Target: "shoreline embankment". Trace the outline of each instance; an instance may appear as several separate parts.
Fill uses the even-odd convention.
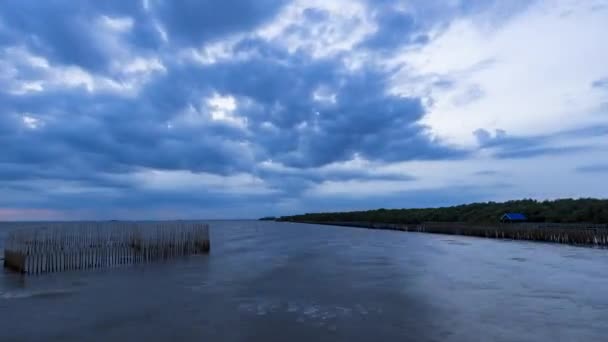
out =
[[[608,224],[558,223],[510,223],[488,224],[477,224],[453,222],[429,222],[418,224],[385,223],[373,222],[337,222],[327,221],[323,222],[305,221],[283,221],[286,222],[327,225],[369,229],[373,229],[440,234],[515,240],[521,240],[572,245],[579,246],[608,248]]]

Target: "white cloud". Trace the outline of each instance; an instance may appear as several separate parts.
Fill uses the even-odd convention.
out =
[[[191,103],[174,115],[170,123],[170,128],[182,126],[181,127],[193,128],[196,127],[200,128],[214,123],[227,125],[247,131],[248,127],[248,121],[247,117],[239,115],[237,111],[239,106],[237,99],[231,95],[223,95],[214,93],[209,96],[204,98],[198,103]]]
[[[313,99],[314,100],[321,103],[334,104],[337,102],[336,93],[326,87],[319,87],[314,91],[312,95]]]
[[[159,58],[150,58],[136,57],[125,65],[121,70],[126,74],[135,74],[140,73],[147,74],[156,71],[161,71],[163,72],[167,70],[162,63]]]
[[[33,92],[40,92],[44,90],[42,81],[25,81],[15,85],[15,89],[13,89],[13,93],[18,94],[23,94]]]
[[[252,37],[252,35],[246,34],[235,34],[228,37],[208,42],[202,46],[193,48],[194,47],[183,48],[177,53],[178,59],[182,61],[199,63],[203,65],[212,65],[221,62],[228,61],[235,62],[248,60],[258,55],[256,50],[249,50],[235,51],[235,46],[244,39]]]
[[[209,109],[210,113],[211,120],[224,122],[243,128],[247,127],[247,118],[239,116],[234,112],[237,108],[237,104],[235,98],[229,95],[223,96],[216,93],[211,97],[207,99],[206,103]]]
[[[384,164],[373,163],[376,174],[403,174],[412,176],[413,180],[358,179],[341,181],[337,180],[327,181],[314,185],[305,192],[306,197],[338,197],[349,198],[356,194],[362,198],[381,197],[414,191],[438,191],[445,189],[447,195],[453,195],[455,188],[469,188],[485,192],[488,200],[502,201],[525,197],[540,199],[549,199],[569,197],[592,197],[603,198],[608,190],[608,183],[601,181],[601,174],[595,176],[578,172],[577,167],[597,164],[597,162],[608,158],[608,143],[598,138],[590,142],[597,144],[597,149],[576,155],[576,160],[569,154],[546,155],[533,158],[509,159],[495,159],[491,157],[479,155],[470,159],[458,160],[414,161]],[[359,167],[370,162],[358,161]],[[351,171],[357,167],[350,166]]]
[[[233,34],[227,37],[206,43],[201,47],[194,47],[182,48],[178,53],[178,59],[182,61],[191,61],[205,65],[210,65],[223,61],[243,61],[258,56],[258,52],[254,49],[250,50],[235,51],[236,44],[247,38],[256,39],[260,38],[277,47],[284,49],[288,52],[304,51],[316,58],[323,58],[345,53],[341,57],[346,66],[350,69],[356,69],[371,58],[366,51],[355,51],[356,45],[375,32],[377,27],[364,1],[350,1],[346,0],[330,1],[315,0],[311,1],[297,0],[286,5],[272,21],[251,32]],[[311,11],[327,18],[318,21],[309,18]],[[285,63],[285,61],[275,60],[274,63]]]
[[[167,71],[159,58],[129,57],[123,60],[118,60],[113,63],[113,74],[97,74],[75,65],[53,64],[42,56],[36,55],[21,46],[6,47],[0,51],[0,81],[3,86],[3,90],[14,95],[21,95],[33,92],[41,92],[61,88],[77,88],[81,87],[92,93],[98,92],[111,93],[122,96],[134,96],[153,74]]]
[[[19,95],[31,92],[39,92],[54,87],[77,87],[84,86],[87,90],[92,91],[103,83],[111,86],[112,82],[105,82],[100,79],[96,79],[90,74],[81,68],[73,66],[61,66],[51,65],[44,57],[33,54],[23,47],[17,46],[11,46],[3,49],[0,53],[0,69],[3,70],[1,78],[4,84],[4,90],[12,94]]]
[[[187,49],[181,52],[181,55],[205,65],[215,64],[221,60],[232,59],[234,56],[233,50],[238,38],[234,38],[232,39],[227,39],[215,41],[205,44],[201,49],[192,49],[194,48]]]
[[[134,180],[137,185],[143,189],[161,191],[175,192],[186,191],[205,192],[231,194],[256,195],[276,193],[278,191],[271,188],[261,179],[252,175],[244,173],[224,176],[208,173],[194,173],[189,170],[165,170],[145,169],[127,176],[127,178]]]
[[[132,92],[134,85],[124,82],[120,82],[108,77],[93,74],[80,67],[74,66],[54,66],[49,68],[47,73],[41,75],[42,79],[37,80],[43,89],[50,88],[64,87],[71,88],[83,87],[89,92],[109,92],[126,95]]]
[[[116,17],[100,16],[97,21],[97,26],[92,34],[96,44],[103,47],[103,52],[110,61],[110,70],[104,77],[111,80],[120,90],[123,94],[132,95],[136,95],[140,88],[144,85],[157,73],[165,73],[166,69],[159,54],[155,55],[151,54],[141,55],[127,39],[125,34],[132,30],[134,23],[134,19],[130,17]],[[163,41],[167,41],[166,33],[161,29],[160,25],[155,25]]]
[[[268,171],[277,174],[289,176],[318,177],[321,179],[334,178],[357,178],[363,178],[364,182],[376,178],[380,180],[394,177],[395,183],[406,182],[410,182],[410,175],[402,170],[387,168],[385,164],[373,162],[363,159],[356,155],[355,158],[347,161],[335,162],[319,167],[301,169],[303,168],[291,167],[287,166],[279,162],[271,160],[266,160],[258,164],[258,169]],[[348,191],[348,187],[344,187],[344,191]],[[388,182],[394,181],[392,179]]]
[[[270,132],[275,132],[279,131],[279,128],[271,122],[269,121],[265,121],[261,123],[260,127]]]
[[[134,22],[132,18],[128,17],[115,17],[101,16],[100,21],[101,24],[110,30],[118,32],[127,32],[131,30],[133,26]]]
[[[601,41],[608,31],[608,10],[593,6],[607,1],[584,2],[561,0],[540,1],[517,15],[494,21],[501,12],[497,11],[459,18],[444,26],[439,25],[428,32],[430,44],[407,46],[388,58],[389,50],[376,51],[358,45],[377,31],[376,14],[368,1],[296,0],[286,6],[273,20],[249,32],[241,32],[201,46],[179,46],[166,44],[154,52],[133,45],[128,34],[136,24],[133,18],[100,16],[90,24],[93,43],[110,62],[95,69],[59,63],[50,56],[38,55],[22,46],[0,48],[0,90],[15,95],[66,89],[83,89],[90,93],[109,93],[115,96],[134,96],[152,78],[169,70],[173,62],[195,62],[209,66],[221,62],[239,62],[256,57],[271,58],[254,49],[235,49],[244,39],[262,39],[274,47],[291,53],[302,52],[319,59],[338,57],[350,71],[363,66],[385,67],[387,71],[399,65],[402,69],[392,77],[392,93],[422,98],[428,114],[422,120],[433,135],[453,144],[478,149],[470,158],[462,160],[414,161],[387,164],[365,160],[357,156],[353,160],[312,168],[289,167],[270,160],[249,167],[270,177],[263,179],[244,171],[233,175],[147,169],[130,174],[112,175],[145,190],[168,192],[190,192],[254,195],[278,193],[270,184],[289,185],[291,177],[304,179],[302,187],[311,186],[303,195],[283,194],[276,205],[292,209],[307,200],[327,197],[350,198],[382,197],[412,191],[453,191],[456,186],[485,189],[493,200],[528,197],[541,198],[588,196],[605,197],[608,189],[600,174],[585,174],[575,171],[577,167],[592,165],[608,158],[608,143],[605,136],[550,135],[555,132],[608,123],[608,90],[590,86],[594,81],[608,77],[608,47]],[[263,149],[269,149],[252,128],[257,122],[244,116],[256,103],[245,94],[215,93],[197,100],[173,117],[157,122],[171,138],[186,130],[205,132],[205,125],[230,125],[246,131],[238,140],[227,140],[229,146],[254,164]],[[545,155],[524,159],[498,159],[493,156],[504,147],[480,147],[473,132],[480,128],[492,133],[483,138],[488,142],[511,136],[544,136],[541,144],[533,147],[554,149],[580,147],[580,153]],[[123,196],[119,188],[90,186],[84,183],[47,180],[33,182],[37,189],[54,189],[53,193],[76,194],[87,192]],[[53,124],[53,107],[46,113],[23,113],[13,110],[10,123],[26,134]],[[315,107],[332,106],[337,102],[336,89],[320,86],[310,93],[299,94],[316,101]],[[284,108],[278,101],[274,106],[254,108],[275,121]],[[151,23],[163,42],[168,43],[170,38],[161,22],[151,17]],[[314,120],[299,122],[294,128],[304,133],[320,129]],[[262,134],[277,134],[281,129],[272,121],[261,121]],[[402,2],[400,9],[418,16],[414,2]],[[265,62],[281,64],[289,70],[292,60],[288,57]],[[441,6],[458,7],[462,1],[455,0]],[[152,124],[158,117],[153,115],[143,120]]]
[[[222,111],[226,111],[230,112],[236,110],[236,102],[233,96],[222,96],[216,93],[212,97],[207,100],[208,105],[218,110]]]
[[[168,34],[166,30],[160,23],[156,21],[154,24],[154,26],[161,39],[164,43],[168,43],[169,42],[169,38]]]
[[[375,22],[370,18],[368,9],[364,2],[347,0],[329,1],[316,0],[310,1],[296,0],[285,7],[275,20],[260,29],[257,34],[263,38],[286,49],[291,53],[301,49],[306,51],[317,58],[326,57],[341,52],[347,52],[369,35],[376,31]],[[312,10],[327,14],[327,20],[308,20],[306,16]]]
[[[394,92],[425,97],[428,113],[421,122],[430,127],[432,133],[451,143],[470,146],[476,143],[472,132],[479,128],[490,130],[503,129],[510,135],[523,136],[554,133],[562,130],[608,122],[608,116],[597,113],[602,111],[601,104],[608,100],[608,93],[590,88],[592,81],[608,74],[608,45],[598,43],[608,30],[608,10],[577,2],[555,0],[542,2],[498,26],[489,28],[481,18],[475,17],[456,20],[443,32],[439,34],[425,47],[406,52],[395,59],[406,64],[401,73],[394,78]]]
[[[325,181],[318,185],[317,185],[306,191],[305,196],[314,196],[318,197],[335,196],[339,197],[362,196],[366,197],[383,196],[387,196],[408,190],[412,190],[412,186],[409,181],[389,180],[372,180],[350,179],[351,180],[339,181]]]
[[[22,121],[24,125],[25,126],[29,129],[37,129],[44,125],[44,122],[28,113],[22,115]]]

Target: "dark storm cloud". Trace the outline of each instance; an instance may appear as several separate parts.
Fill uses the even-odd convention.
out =
[[[267,0],[247,1],[235,0],[213,1],[186,0],[182,1],[162,0],[158,1],[151,1],[152,10],[163,23],[171,39],[176,39],[184,43],[201,43],[208,40],[217,38],[231,33],[250,30],[277,14],[282,5],[288,1],[282,0]]]
[[[601,88],[608,89],[608,77],[604,78],[602,78],[594,81],[593,83],[592,81],[592,87],[595,88]]]
[[[254,56],[244,61],[226,61],[206,66],[190,65],[175,66],[170,73],[155,80],[144,92],[153,104],[157,103],[164,113],[171,113],[198,99],[204,94],[216,93],[234,96],[239,103],[238,114],[247,118],[250,132],[242,138],[254,140],[256,151],[261,159],[272,159],[290,166],[305,167],[321,166],[333,162],[347,160],[358,154],[369,159],[386,161],[447,158],[463,156],[464,152],[443,147],[439,142],[433,142],[426,136],[425,128],[415,123],[425,114],[419,99],[399,97],[387,94],[387,80],[389,73],[371,68],[365,68],[352,73],[346,70],[339,59],[315,60],[303,53],[287,54],[259,40],[246,39],[236,44],[233,51]],[[315,93],[320,91],[333,100],[315,99]],[[275,129],[268,129],[263,123],[270,123]]]
[[[565,155],[592,150],[595,148],[592,146],[565,146],[563,147],[536,147],[514,148],[506,148],[502,151],[495,154],[496,158],[528,158],[547,155]]]
[[[493,135],[489,130],[479,129],[473,132],[480,146],[483,148],[492,150],[494,156],[498,158],[529,158],[546,155],[572,154],[577,152],[590,151],[599,149],[600,147],[591,144],[577,145],[569,145],[555,146],[555,143],[565,138],[595,137],[608,136],[608,127],[601,126],[595,126],[585,127],[578,129],[563,131],[547,135],[529,136],[521,137],[511,136],[505,131],[500,129],[496,130]]]
[[[349,169],[344,167],[340,168],[318,169],[320,168],[293,168],[285,170],[279,170],[261,167],[255,170],[255,175],[268,181],[270,185],[292,195],[299,194],[313,185],[328,181],[414,181],[415,177],[402,173],[397,173],[379,172],[372,167],[364,168],[355,168]]]
[[[63,209],[120,205],[142,207],[164,203],[194,203],[208,207],[247,202],[244,198],[278,199],[292,191],[298,194],[307,188],[324,181],[365,180],[412,181],[410,176],[366,171],[318,171],[318,167],[349,160],[357,156],[380,164],[397,161],[463,158],[469,151],[452,148],[430,137],[427,128],[418,123],[425,113],[420,98],[399,96],[389,93],[389,80],[394,71],[365,65],[355,71],[345,67],[342,54],[316,59],[306,50],[291,51],[250,34],[250,30],[274,18],[284,1],[150,1],[148,10],[140,1],[105,1],[93,2],[8,0],[0,3],[0,43],[4,53],[0,57],[17,71],[14,77],[1,77],[0,104],[0,187],[14,195],[3,199],[3,204],[37,205]],[[134,56],[154,56],[163,62],[164,71],[150,75],[130,95],[118,90],[91,89],[59,82],[44,86],[44,90],[16,94],[9,91],[19,82],[57,77],[52,71],[30,65],[6,48],[18,48],[48,60],[52,67],[78,66],[91,77],[105,77],[119,84],[129,81],[129,75],[116,76],[108,67],[118,59],[100,37],[98,22],[103,16],[132,20],[132,28],[120,33],[119,49],[125,49]],[[241,173],[256,175],[277,193],[250,195],[143,189],[128,176],[143,169],[184,170],[222,175]],[[383,8],[376,16],[380,21],[380,29],[363,44],[365,49],[386,51],[401,44],[424,44],[426,39],[416,31],[419,27],[410,14],[392,13]],[[178,52],[200,47],[205,42],[218,41],[235,33],[244,34],[229,50],[229,54],[246,58],[226,58],[207,65],[181,58]],[[246,121],[246,128],[223,121],[213,121],[206,99],[215,96],[233,96],[237,107],[233,114]],[[304,20],[311,22],[328,21],[328,14],[321,10],[305,9]],[[281,163],[294,171],[268,171],[258,165],[265,160]],[[169,40],[165,43],[159,30],[166,30]],[[82,190],[64,192],[66,186]]]
[[[151,18],[147,16],[140,1],[123,1],[119,0],[103,1],[82,1],[78,2],[63,0],[38,1],[34,0],[8,0],[0,2],[0,19],[4,25],[2,33],[4,44],[15,45],[25,45],[34,53],[44,56],[51,61],[66,64],[77,65],[90,70],[98,70],[106,68],[113,58],[112,53],[99,38],[98,22],[102,16],[115,17],[124,17],[132,19],[134,27],[126,37],[131,44],[132,49],[157,47],[160,42],[160,38],[153,25]]]
[[[61,64],[77,65],[89,70],[103,70],[113,61],[115,51],[109,50],[107,44],[100,35],[99,22],[103,17],[132,20],[133,28],[123,35],[131,50],[153,52],[163,44],[163,37],[159,30],[164,29],[175,43],[198,44],[233,33],[249,30],[273,17],[286,1],[280,0],[242,1],[237,0],[223,1],[197,1],[189,0],[181,1],[149,0],[147,10],[143,1],[124,1],[120,0],[100,1],[85,1],[51,0],[47,1],[25,0],[9,0],[0,2],[0,21],[3,25],[0,31],[0,44],[25,45],[33,52]]]
[[[377,31],[361,44],[362,46],[381,51],[394,49],[406,44],[423,45],[429,41],[429,37],[426,33],[430,28],[437,29],[445,29],[454,18],[478,14],[490,10],[498,14],[496,21],[504,20],[518,13],[535,2],[531,0],[519,0],[498,2],[494,1],[478,0],[453,2],[449,4],[441,0],[417,1],[409,4],[404,8],[402,0],[367,0],[378,27]]]
[[[59,114],[42,118],[44,125],[37,129],[29,129],[23,126],[0,137],[0,142],[7,148],[0,157],[0,161],[26,163],[39,165],[61,163],[77,160],[84,165],[89,164],[98,166],[98,171],[114,172],[122,170],[126,171],[139,167],[145,167],[163,169],[184,169],[225,173],[251,166],[252,160],[242,153],[238,140],[231,139],[230,130],[209,126],[193,130],[187,127],[183,129],[169,129],[165,121],[146,111],[147,107],[138,105],[138,101],[114,99],[111,103],[94,99],[64,106],[61,101],[57,102],[47,98],[46,106],[52,106]],[[20,124],[13,119],[13,126]]]
[[[423,34],[416,34],[416,23],[412,14],[410,14],[391,9],[379,12],[376,16],[376,20],[379,24],[378,31],[369,38],[363,42],[363,46],[373,49],[387,49],[391,50],[398,46],[408,42],[425,43],[429,39]]]
[[[280,54],[271,58],[255,58],[242,63],[229,62],[211,66],[207,76],[218,91],[239,96],[254,101],[251,111],[245,113],[255,129],[260,123],[270,122],[280,129],[270,132],[259,131],[256,135],[263,143],[269,156],[288,165],[302,167],[321,166],[332,162],[351,159],[356,153],[368,159],[385,161],[444,158],[464,155],[461,151],[445,148],[429,139],[425,133],[425,128],[415,123],[425,114],[418,98],[406,98],[388,94],[387,86],[388,72],[367,68],[351,72],[347,71],[338,60],[313,60],[304,55],[289,56],[285,61]],[[324,93],[325,99],[314,99],[317,92]]]

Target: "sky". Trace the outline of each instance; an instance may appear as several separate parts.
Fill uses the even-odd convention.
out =
[[[510,0],[277,0],[169,1],[4,0],[0,2],[0,220],[27,220],[249,218],[310,212],[382,208],[433,207],[481,201],[500,201],[524,198],[607,197],[608,185],[608,0]]]

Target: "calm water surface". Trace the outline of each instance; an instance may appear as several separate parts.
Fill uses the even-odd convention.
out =
[[[25,277],[0,271],[0,341],[294,341],[608,341],[608,251],[555,245],[450,236],[268,222],[222,221],[211,223],[212,250],[210,255],[187,258],[160,264]],[[12,226],[0,223],[0,238]]]

